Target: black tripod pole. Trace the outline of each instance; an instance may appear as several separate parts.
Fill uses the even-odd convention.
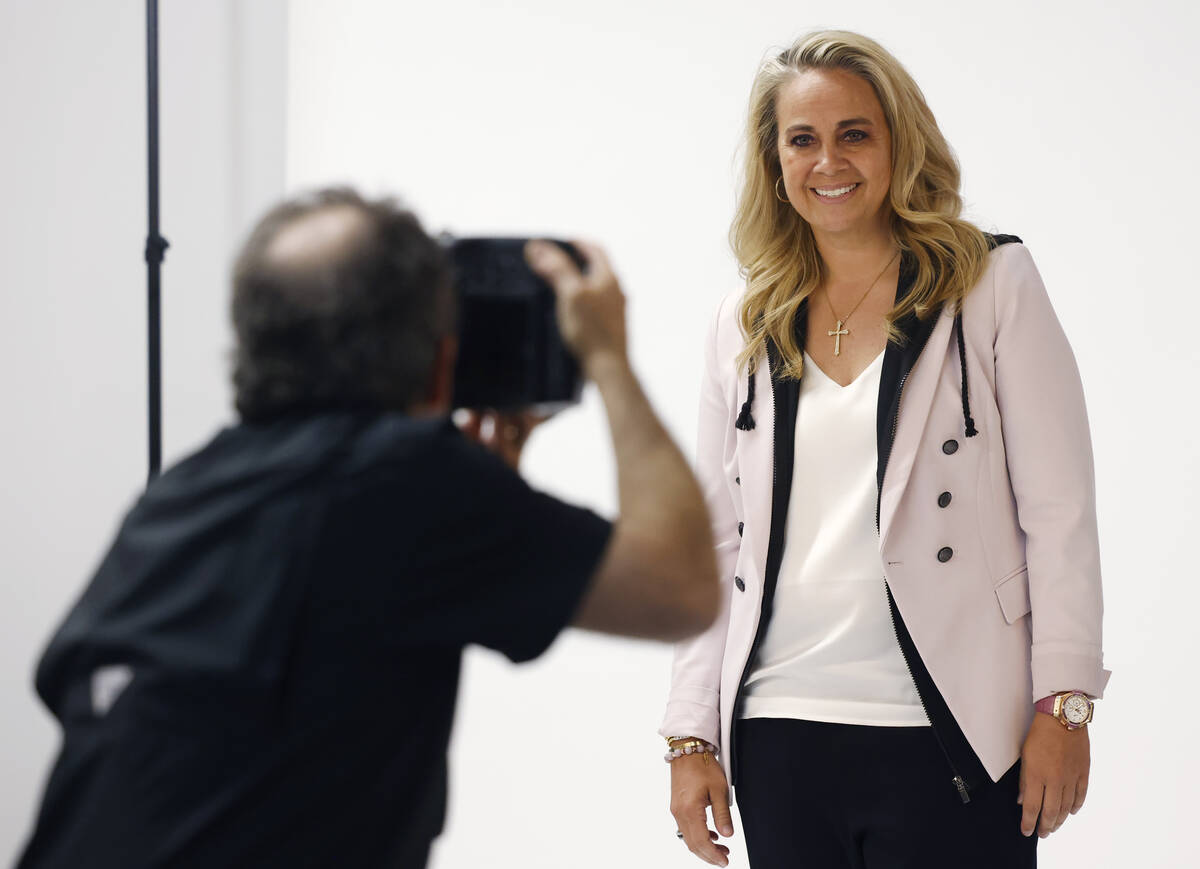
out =
[[[159,233],[159,159],[158,136],[158,101],[157,0],[147,0],[146,7],[147,30],[148,182],[148,233],[145,246],[144,255],[148,270],[148,372],[149,462],[148,483],[158,475],[161,465],[162,416],[161,409],[161,266],[168,243]]]

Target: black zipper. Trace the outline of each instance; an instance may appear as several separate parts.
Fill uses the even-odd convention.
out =
[[[970,802],[969,788],[954,764],[933,722],[919,684],[914,675],[912,665],[900,639],[899,631],[896,620],[898,609],[886,577],[883,578],[889,605],[889,612],[895,637],[924,713],[929,722],[932,733],[953,775],[952,781],[955,786],[964,805]],[[880,524],[882,481],[885,475],[896,433],[903,394],[903,388],[910,372],[904,371],[898,386],[897,405],[887,451],[883,460],[883,472],[879,476],[876,517],[877,536],[880,532]]]

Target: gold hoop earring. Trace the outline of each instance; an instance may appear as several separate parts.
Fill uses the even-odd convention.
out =
[[[777,180],[775,187],[775,192],[777,197],[780,201],[785,203],[790,204],[790,200],[785,195],[781,195],[779,187],[783,179],[781,175]]]

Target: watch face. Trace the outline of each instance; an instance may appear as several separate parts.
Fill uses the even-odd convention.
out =
[[[1062,708],[1062,715],[1070,724],[1081,724],[1087,720],[1090,710],[1089,700],[1081,694],[1073,694],[1065,698]]]

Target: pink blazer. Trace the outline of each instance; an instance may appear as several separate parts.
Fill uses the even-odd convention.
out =
[[[1080,690],[1100,698],[1111,672],[1103,668],[1101,644],[1102,603],[1092,451],[1082,386],[1074,357],[1027,247],[1013,242],[990,251],[986,271],[964,301],[963,323],[971,409],[979,434],[963,438],[961,370],[950,309],[943,309],[904,387],[892,451],[882,485],[880,511],[880,595],[885,595],[885,576],[918,651],[960,728],[994,782],[1017,760],[1038,698],[1058,691]],[[676,646],[669,699],[660,734],[697,736],[724,748],[729,742],[734,698],[758,626],[771,516],[774,400],[765,356],[756,369],[755,429],[738,431],[734,424],[746,395],[746,376],[733,363],[744,342],[736,316],[741,290],[725,297],[715,314],[706,345],[696,465],[712,520],[723,595],[720,616],[706,632]],[[940,509],[936,501],[940,492],[952,491],[954,509]],[[942,443],[955,437],[961,446],[951,457],[942,452]],[[943,564],[936,554],[951,542],[954,558]]]

